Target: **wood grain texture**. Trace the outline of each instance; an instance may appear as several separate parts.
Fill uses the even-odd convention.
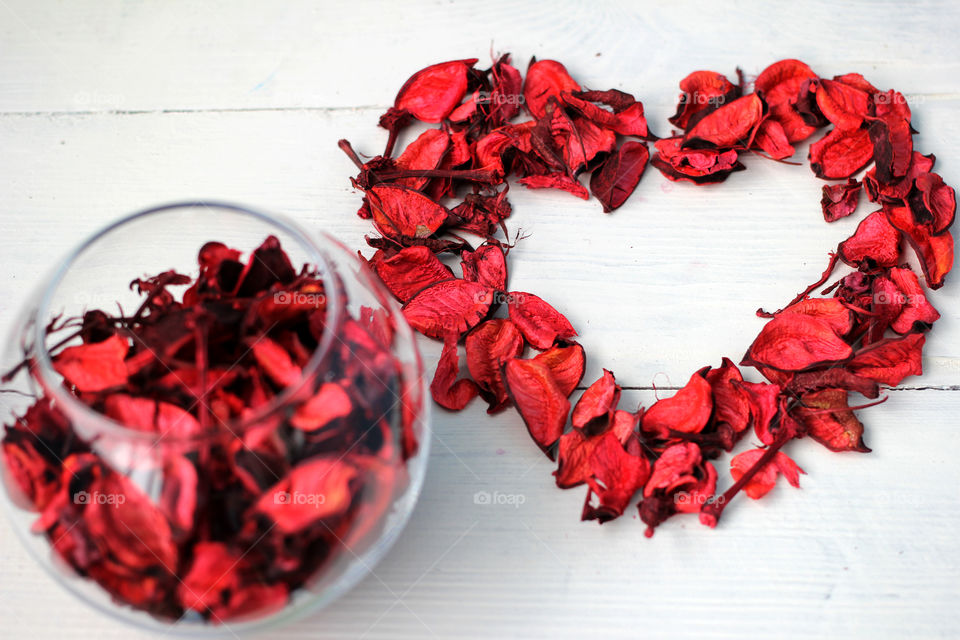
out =
[[[629,90],[644,100],[655,132],[666,134],[680,78],[697,67],[754,74],[779,57],[800,57],[826,76],[858,70],[880,87],[897,87],[911,99],[919,149],[935,153],[947,182],[960,182],[959,8],[950,2],[763,3],[467,3],[159,2],[0,2],[0,170],[7,181],[0,195],[0,330],[7,334],[18,308],[54,258],[115,217],[156,203],[199,198],[232,200],[290,216],[359,248],[369,227],[353,215],[360,200],[347,181],[353,166],[335,147],[342,136],[368,155],[380,151],[386,136],[374,123],[405,76],[437,60],[512,50],[520,68],[531,55],[561,58],[586,86]],[[831,455],[812,442],[795,443],[790,451],[806,471],[800,491],[778,486],[770,499],[731,506],[717,531],[706,530],[692,518],[672,520],[647,541],[633,514],[603,527],[578,522],[583,490],[561,492],[553,486],[549,466],[510,411],[490,419],[477,403],[461,414],[435,413],[435,439],[423,498],[397,546],[361,585],[327,610],[280,633],[288,638],[611,637],[956,637],[960,469],[953,458],[960,447],[960,278],[952,278],[932,299],[943,315],[927,344],[924,377],[910,380],[883,405],[863,412],[871,455]],[[556,304],[578,328],[589,358],[587,382],[609,367],[626,386],[660,388],[661,398],[702,365],[741,355],[761,325],[753,310],[780,306],[821,273],[828,251],[855,229],[856,219],[825,225],[818,210],[820,183],[808,170],[749,158],[749,169],[717,187],[678,186],[650,171],[628,204],[613,215],[563,194],[512,189],[512,227],[530,235],[512,253],[511,287],[536,293]],[[29,558],[6,522],[0,524],[0,633],[5,638],[136,638],[140,635],[98,615],[59,589]],[[519,507],[474,504],[478,490],[523,497]],[[440,346],[423,339],[423,353],[432,368]],[[650,405],[653,391],[633,391],[627,400]]]

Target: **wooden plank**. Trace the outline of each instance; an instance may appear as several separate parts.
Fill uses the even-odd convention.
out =
[[[583,488],[563,492],[552,486],[549,463],[530,441],[518,419],[510,412],[491,421],[477,405],[461,414],[438,413],[428,481],[410,524],[394,549],[369,578],[332,607],[284,630],[284,638],[554,637],[582,637],[583,628],[618,637],[906,637],[949,637],[960,621],[954,602],[960,559],[955,541],[955,515],[960,504],[960,469],[949,454],[960,446],[960,431],[949,417],[960,413],[960,393],[897,392],[884,407],[863,412],[872,454],[832,454],[813,442],[795,442],[788,451],[806,471],[799,491],[782,484],[760,503],[744,499],[731,505],[717,529],[708,530],[691,517],[673,519],[646,540],[641,522],[629,515],[605,526],[578,522]],[[9,637],[62,637],[64,621],[70,620],[70,637],[147,638],[83,608],[32,565],[6,524],[0,530],[0,559],[6,575],[0,586],[0,618]],[[475,504],[477,491],[519,500]],[[631,400],[650,402],[650,394],[634,394]],[[729,482],[721,460],[721,482]]]
[[[522,68],[532,56],[562,58],[581,81],[595,88],[616,87],[638,92],[647,102],[673,101],[680,77],[694,68],[715,68],[731,75],[739,64],[751,75],[781,57],[798,56],[826,75],[860,71],[881,87],[894,86],[910,94],[955,95],[960,56],[957,40],[958,8],[950,0],[914,2],[906,12],[898,3],[850,2],[841,6],[825,1],[807,3],[786,13],[778,4],[745,2],[706,5],[685,1],[638,6],[626,0],[590,5],[492,0],[478,8],[462,3],[385,6],[373,0],[340,3],[299,0],[275,4],[250,2],[71,2],[39,3],[28,0],[8,0],[0,6],[0,110],[24,112],[301,107],[347,107],[388,104],[403,79],[424,66],[441,60],[477,56],[488,62],[490,50],[513,52]]]
[[[612,215],[603,215],[596,201],[584,202],[564,193],[515,187],[510,191],[515,212],[509,226],[528,235],[512,253],[511,289],[538,294],[569,315],[590,357],[586,382],[598,377],[602,366],[613,370],[625,386],[677,386],[702,365],[717,364],[724,355],[738,360],[763,324],[753,313],[759,307],[778,309],[822,272],[828,251],[852,232],[858,221],[852,217],[827,226],[819,213],[820,182],[807,170],[749,157],[750,170],[734,175],[723,185],[704,187],[671,183],[651,169],[628,204]],[[56,255],[62,255],[83,237],[122,214],[173,199],[209,198],[231,200],[290,215],[310,229],[329,231],[351,248],[364,248],[363,236],[373,229],[354,215],[360,199],[347,180],[355,169],[335,147],[339,137],[350,136],[359,151],[374,154],[384,142],[384,131],[374,128],[375,110],[332,111],[152,114],[122,115],[0,116],[6,146],[0,164],[13,187],[0,194],[0,241],[10,277],[0,282],[0,323],[7,322]],[[960,386],[960,284],[952,276],[945,287],[931,296],[943,315],[926,348],[926,375],[906,385]],[[953,118],[958,101],[927,102],[918,112],[922,133],[917,148],[936,151],[948,180],[960,163],[945,139],[960,137],[960,127]],[[439,356],[439,344],[422,341],[429,361]]]

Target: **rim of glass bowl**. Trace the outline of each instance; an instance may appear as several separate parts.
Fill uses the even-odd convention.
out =
[[[34,322],[34,342],[37,355],[37,369],[45,390],[55,401],[93,421],[107,433],[129,439],[148,442],[158,440],[171,443],[199,442],[242,433],[248,427],[265,419],[289,402],[317,372],[328,353],[341,320],[341,309],[337,287],[333,286],[325,287],[328,314],[324,334],[297,382],[286,387],[266,404],[242,419],[233,419],[219,423],[227,432],[218,430],[190,436],[166,435],[132,429],[83,403],[65,388],[53,367],[46,337],[46,318],[50,317],[54,294],[75,261],[89,248],[116,230],[136,220],[178,209],[198,208],[223,210],[258,220],[287,234],[296,240],[308,254],[308,258],[327,279],[334,275],[331,263],[323,250],[315,241],[313,235],[296,223],[284,217],[221,201],[200,200],[177,202],[150,208],[122,217],[91,235],[62,259],[57,265],[52,275],[43,284]]]

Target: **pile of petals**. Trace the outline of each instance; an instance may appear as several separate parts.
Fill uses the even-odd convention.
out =
[[[407,483],[403,461],[417,449],[409,411],[399,420],[390,420],[401,378],[401,363],[391,354],[392,326],[382,310],[364,309],[356,319],[346,314],[345,292],[339,292],[338,335],[314,375],[307,368],[333,313],[328,286],[312,268],[295,269],[276,238],[270,237],[244,261],[240,252],[212,241],[199,250],[199,275],[195,279],[172,271],[131,283],[145,297],[142,306],[130,317],[89,310],[80,318],[52,321],[49,334],[71,333],[52,350],[54,369],[63,376],[65,389],[86,405],[132,430],[131,435],[88,438],[45,393],[15,423],[7,425],[2,444],[7,485],[20,507],[40,513],[33,532],[47,536],[58,559],[106,589],[116,601],[163,618],[200,617],[214,623],[263,615],[284,607],[292,594],[347,548],[360,549],[374,539],[396,495]],[[178,298],[170,287],[187,287]]]
[[[695,71],[682,80],[679,104],[670,122],[683,131],[658,140],[648,132],[641,103],[622,91],[586,91],[558,61],[533,60],[523,78],[504,55],[488,70],[476,70],[474,59],[442,63],[419,71],[405,83],[379,124],[390,132],[385,153],[363,163],[346,141],[339,143],[361,170],[352,183],[365,194],[359,216],[371,219],[380,236],[367,238],[376,251],[368,263],[402,304],[412,328],[444,344],[431,388],[436,403],[458,411],[479,394],[494,412],[513,405],[539,448],[557,464],[556,483],[560,488],[588,487],[581,518],[603,522],[620,516],[635,498],[648,534],[674,513],[697,513],[711,527],[740,490],[756,500],[771,491],[780,475],[796,487],[802,471],[781,449],[789,440],[809,436],[833,451],[866,451],[862,427],[848,394],[877,398],[881,388],[920,373],[924,335],[939,315],[926,298],[926,288],[939,288],[952,265],[955,193],[933,170],[934,157],[914,151],[910,109],[900,92],[878,90],[857,73],[824,79],[799,60],[784,60],[769,66],[749,84],[738,71],[737,83],[714,71]],[[557,188],[588,198],[578,174],[591,171],[590,189],[608,212],[620,206],[636,187],[649,158],[645,140],[656,140],[652,163],[669,179],[712,184],[745,167],[740,158],[751,153],[781,161],[794,153],[794,146],[828,125],[833,127],[810,147],[810,166],[818,177],[835,182],[823,187],[822,211],[828,222],[854,213],[862,190],[879,206],[833,254],[823,276],[780,312],[757,314],[769,319],[739,365],[756,367],[767,382],[747,382],[731,360],[695,372],[681,390],[644,410],[620,408],[621,388],[608,370],[571,406],[570,397],[583,377],[585,356],[570,322],[551,305],[532,293],[512,291],[508,284],[507,180],[510,175],[527,188]],[[760,444],[731,458],[732,486],[718,494],[718,473],[712,461],[750,432]],[[440,126],[428,128],[393,158],[399,131],[415,120]],[[841,261],[854,270],[813,296]],[[915,252],[926,286],[906,262],[905,243]],[[469,376],[459,377],[462,351]]]

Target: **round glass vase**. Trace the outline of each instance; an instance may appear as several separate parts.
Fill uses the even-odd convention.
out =
[[[170,205],[135,213],[96,233],[61,261],[24,307],[5,348],[0,389],[4,499],[12,524],[33,556],[66,588],[100,610],[128,622],[178,636],[233,635],[286,622],[323,607],[357,583],[384,556],[408,520],[422,485],[430,442],[425,383],[413,334],[392,298],[359,259],[326,234],[310,233],[283,218],[224,203],[201,202]],[[224,245],[242,252],[217,267],[217,284],[234,288],[229,304],[197,295],[198,255]],[[212,346],[238,326],[237,309],[265,320],[262,335],[246,336],[239,357],[217,361]],[[277,367],[263,342],[283,347],[295,366],[269,380]],[[172,271],[190,276],[158,291],[147,277]],[[277,242],[296,269],[297,279],[277,272]],[[88,382],[91,375],[114,379],[109,384]],[[185,365],[183,353],[206,354]]]

